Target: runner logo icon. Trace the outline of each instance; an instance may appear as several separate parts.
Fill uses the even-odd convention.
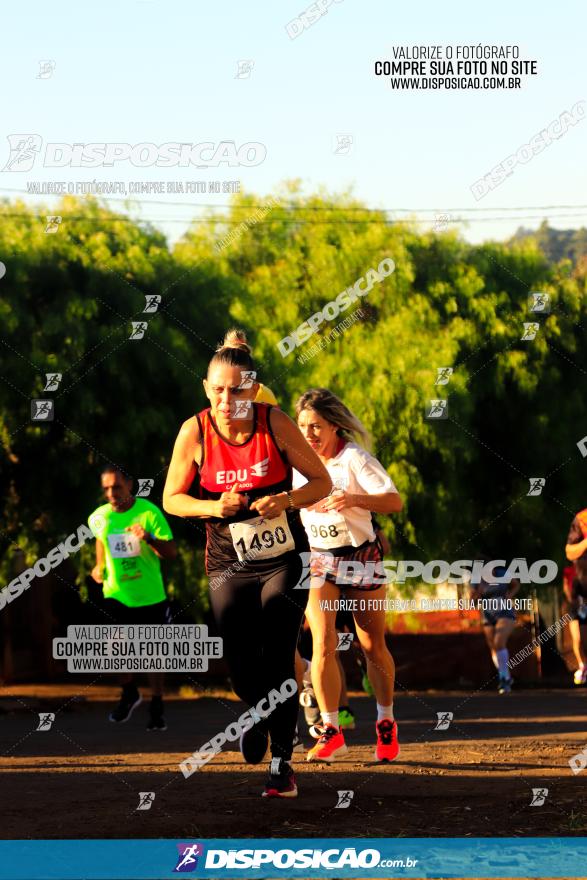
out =
[[[530,486],[527,496],[536,496],[540,495],[544,487],[546,482],[545,478],[539,477],[535,477],[533,478],[529,478]]]
[[[54,71],[57,63],[53,60],[39,60],[39,73],[36,78],[39,79],[46,79],[51,77]]]
[[[542,806],[545,802],[546,798],[548,795],[549,789],[545,788],[532,788],[533,797],[530,806]]]
[[[230,402],[230,416],[235,419],[247,419],[251,416],[252,404],[252,400],[235,400]]]
[[[241,382],[240,389],[245,390],[251,388],[256,380],[256,371],[247,371],[241,370]]]
[[[451,377],[454,371],[452,367],[437,367],[437,377],[435,385],[444,385],[448,384]]]
[[[574,775],[578,774],[587,767],[587,745],[583,750],[572,757],[568,762],[571,769]]]
[[[39,713],[39,723],[36,729],[38,731],[46,731],[50,730],[55,719],[55,713]]]
[[[30,171],[34,164],[37,154],[40,150],[42,145],[42,139],[39,135],[33,134],[13,134],[8,136],[10,150],[10,154],[6,164],[3,169],[5,171]]]
[[[444,399],[431,399],[426,403],[425,418],[426,420],[437,419],[448,419],[448,401]]]
[[[352,643],[354,638],[354,634],[350,632],[337,632],[337,637],[338,641],[336,651],[345,651],[350,649]]]
[[[523,322],[524,331],[520,339],[524,341],[533,340],[536,336],[539,330],[540,325],[536,322]]]
[[[434,730],[446,730],[448,729],[453,718],[453,712],[437,712],[437,722]]]
[[[191,844],[184,843],[177,844],[178,852],[178,860],[173,872],[193,872],[196,868],[198,864],[198,858],[203,855],[204,849],[201,844]]]
[[[148,497],[151,491],[154,486],[154,479],[148,478],[138,478],[138,489],[136,493],[136,497]]]
[[[131,322],[133,329],[130,336],[128,338],[130,339],[139,340],[143,338],[146,330],[147,330],[148,322],[144,321],[142,322]]]
[[[299,553],[302,564],[302,570],[298,581],[294,589],[304,589],[319,588],[323,586],[324,580],[316,576],[312,585],[312,576],[310,562],[312,554],[306,550]],[[333,555],[326,551],[319,554],[320,558],[323,563],[332,564],[334,559]],[[342,648],[344,651],[346,648]]]
[[[349,807],[354,796],[354,791],[350,790],[341,790],[337,791],[338,801],[335,808],[347,808]]]
[[[38,399],[33,399],[31,402],[31,421],[54,421],[54,400]]]
[[[139,792],[139,804],[136,809],[140,811],[150,810],[155,798],[155,792]]]
[[[145,308],[143,309],[143,313],[152,313],[156,312],[160,303],[162,299],[161,295],[145,295]]]
[[[58,390],[59,385],[62,379],[62,373],[49,373],[45,374],[46,378],[46,383],[43,391],[53,391]]]
[[[56,234],[62,221],[62,216],[58,215],[50,215],[46,216],[47,224],[46,222],[45,233],[48,234]]]
[[[530,312],[539,312],[545,314],[550,314],[550,296],[548,293],[536,292],[530,292],[528,303]]]

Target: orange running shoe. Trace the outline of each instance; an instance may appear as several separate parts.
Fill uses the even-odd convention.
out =
[[[400,751],[397,734],[397,726],[396,722],[389,719],[383,719],[376,723],[377,742],[375,754],[375,760],[382,762],[391,762],[399,755]]]
[[[321,734],[315,746],[310,749],[307,755],[307,761],[321,761],[331,763],[339,756],[347,753],[348,749],[345,743],[343,734],[339,728],[329,724],[324,726]]]

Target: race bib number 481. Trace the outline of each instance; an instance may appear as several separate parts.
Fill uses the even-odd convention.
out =
[[[233,545],[240,561],[247,559],[259,559],[275,557],[294,549],[295,545],[287,519],[286,513],[282,512],[279,517],[268,519],[264,517],[258,517],[248,520],[229,524]]]
[[[108,544],[112,558],[132,557],[140,556],[140,540],[132,533],[129,532],[120,534],[108,534]]]

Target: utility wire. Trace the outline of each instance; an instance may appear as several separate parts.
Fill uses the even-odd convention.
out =
[[[363,213],[391,213],[395,212],[406,213],[443,213],[453,211],[463,212],[508,211],[580,210],[587,210],[587,204],[559,205],[544,205],[468,207],[408,208],[398,207],[394,208],[336,207],[279,204],[271,210],[304,211],[321,211],[350,213],[354,212]],[[168,207],[176,207],[205,209],[248,210],[267,209],[267,204],[248,204],[244,205],[228,204],[190,203],[140,199],[130,196],[126,199],[118,199],[100,196],[108,201],[124,204],[161,205]],[[0,187],[0,192],[8,192],[37,197],[45,196],[56,198],[58,194],[48,193],[33,193],[23,190],[4,188]]]

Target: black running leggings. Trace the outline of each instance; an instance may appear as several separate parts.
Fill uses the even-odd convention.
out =
[[[249,707],[253,707],[273,689],[280,690],[286,680],[295,679],[295,665],[294,658],[298,636],[308,597],[308,589],[294,589],[302,572],[302,562],[298,552],[290,552],[277,561],[269,561],[269,568],[260,563],[255,572],[244,570],[225,579],[227,573],[209,572],[211,584],[210,601],[223,641],[223,652],[229,668],[234,690]],[[292,755],[292,746],[298,715],[298,694],[294,693],[269,714],[267,723],[271,739],[271,755],[289,761]]]

